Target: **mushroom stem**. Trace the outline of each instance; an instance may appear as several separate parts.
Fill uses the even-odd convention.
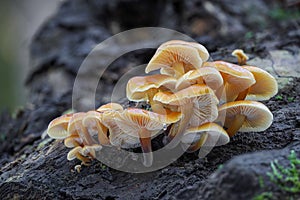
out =
[[[189,124],[190,120],[192,116],[193,102],[188,102],[188,103],[181,105],[180,105],[182,116],[181,120],[178,122],[172,125],[172,126],[168,135],[168,139],[169,143],[167,147],[171,149],[177,146],[181,140],[182,136],[187,128]]]
[[[141,128],[139,132],[138,131],[139,137],[139,138],[141,145],[141,149],[142,147],[144,161],[143,162],[144,166],[149,167],[152,165],[153,161],[153,157],[151,143],[151,136],[149,132],[146,128]]]
[[[246,117],[244,115],[238,114],[237,114],[232,122],[230,127],[226,130],[228,134],[230,137],[234,136],[239,129],[240,129],[244,122]]]
[[[178,78],[184,74],[185,72],[184,67],[182,62],[176,62],[178,63],[174,63],[172,66],[172,67],[175,71],[175,75],[177,79]]]
[[[202,134],[199,140],[190,146],[188,150],[189,152],[193,152],[196,151],[202,147],[205,143],[208,137],[208,135],[206,132]]]
[[[249,91],[249,88],[245,89],[244,91],[240,92],[236,99],[235,100],[235,101],[244,100],[246,97]]]

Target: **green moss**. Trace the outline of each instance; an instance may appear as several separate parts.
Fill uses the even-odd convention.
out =
[[[291,10],[291,9],[289,10],[278,7],[273,9],[272,9],[269,14],[271,18],[275,19],[276,20],[281,20],[296,19],[300,18],[300,11],[298,10]]]
[[[282,100],[284,98],[280,95],[276,95],[275,98],[277,100]]]
[[[277,159],[276,161],[276,159],[270,163],[271,171],[267,173],[267,175],[270,179],[270,181],[276,185],[279,189],[281,191],[288,194],[289,198],[289,199],[293,199],[293,196],[300,193],[300,161],[299,157],[298,159],[294,150],[293,149],[288,157],[289,162],[289,166],[287,167],[282,166],[284,165],[279,164]],[[273,194],[272,192],[268,192],[266,191],[254,197],[253,200],[265,200],[271,199],[273,198]],[[262,177],[259,177],[259,184],[261,188],[264,188],[264,183]]]
[[[289,97],[287,98],[288,102],[292,102],[294,99],[294,97]]]

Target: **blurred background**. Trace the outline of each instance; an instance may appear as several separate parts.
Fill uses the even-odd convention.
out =
[[[2,0],[0,3],[0,67],[0,110],[7,109],[12,112],[18,107],[22,106],[26,103],[27,95],[26,89],[24,85],[26,75],[28,72],[30,63],[29,58],[29,45],[34,34],[45,20],[54,13],[60,1],[56,0],[46,1],[48,0],[25,0],[21,1],[9,0]]]

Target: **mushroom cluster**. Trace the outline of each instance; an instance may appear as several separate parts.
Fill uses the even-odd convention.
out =
[[[48,135],[53,138],[64,139],[64,145],[72,149],[66,157],[70,160],[77,158],[86,164],[96,157],[98,152],[105,146],[110,145],[122,148],[130,148],[141,147],[143,154],[143,164],[151,167],[153,160],[151,140],[158,135],[169,130],[164,141],[167,148],[171,149],[180,144],[190,152],[199,150],[198,157],[205,157],[213,147],[226,144],[237,132],[258,131],[265,131],[271,124],[274,116],[265,105],[257,101],[269,99],[277,93],[277,84],[275,79],[267,72],[257,67],[245,65],[248,58],[241,50],[235,50],[232,54],[238,58],[239,65],[223,61],[208,62],[209,54],[205,47],[197,43],[175,40],[161,44],[145,69],[146,73],[159,70],[159,74],[132,77],[127,83],[126,92],[127,98],[131,101],[137,102],[146,101],[150,106],[150,110],[133,107],[124,109],[120,104],[110,103],[102,106],[96,110],[64,115],[53,120],[48,127]]]

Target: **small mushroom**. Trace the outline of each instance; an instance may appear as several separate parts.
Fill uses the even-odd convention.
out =
[[[109,145],[108,132],[108,128],[104,126],[101,122],[101,113],[100,113],[96,111],[88,111],[82,121],[83,126],[86,127],[87,130],[93,141],[93,144]]]
[[[198,126],[207,122],[212,122],[217,118],[218,114],[218,110],[217,106],[219,102],[214,93],[212,89],[207,86],[203,84],[196,84],[189,87],[174,93],[168,92],[159,92],[154,96],[154,100],[158,101],[166,105],[166,108],[168,105],[172,106],[176,106],[178,110],[182,113],[182,117],[178,123],[173,124],[168,135],[168,142],[173,141],[167,147],[171,148],[175,147],[180,141],[182,135],[188,126],[192,126],[193,127]]]
[[[244,53],[245,52],[241,49],[236,49],[232,52],[232,56],[235,56],[238,60],[238,64],[241,65],[245,65],[247,60],[250,58]]]
[[[273,76],[264,70],[257,67],[251,66],[242,66],[243,68],[248,70],[249,71],[253,74],[256,81],[255,84],[251,85],[249,88],[244,91],[240,93],[236,100],[245,100],[243,99],[250,100],[256,100],[258,101],[267,100],[274,96],[278,91],[278,88],[276,80]]]
[[[222,86],[223,82],[223,79],[219,71],[214,68],[210,67],[202,67],[199,69],[189,71],[179,78],[176,85],[176,89],[177,91],[188,87],[191,85],[196,84],[205,84],[209,87],[215,91]]]
[[[138,102],[141,101],[149,101],[150,104],[153,111],[162,114],[164,114],[164,109],[159,102],[153,101],[153,97],[157,92],[162,91],[170,90],[174,90],[175,86],[177,80],[174,78],[166,75],[156,74],[157,75],[144,76],[140,76],[134,77],[129,80],[127,84],[126,91],[127,98],[132,101]]]
[[[133,137],[139,140],[143,153],[144,160],[143,164],[148,167],[152,165],[153,160],[151,143],[151,139],[159,134],[161,130],[163,130],[166,126],[179,120],[182,114],[178,112],[172,112],[168,111],[166,115],[163,115],[149,111],[141,109],[133,108],[129,108],[114,116],[114,123],[113,125],[119,128],[111,127],[110,132],[113,139],[113,137],[122,135],[123,143],[127,143],[127,137],[131,141]],[[114,132],[116,129],[116,133]]]
[[[226,103],[219,107],[219,115],[216,121],[222,123],[222,119],[226,118],[225,119],[224,126],[228,128],[226,131],[230,137],[234,136],[237,131],[244,132],[255,131],[255,132],[259,131],[263,131],[267,129],[271,125],[273,120],[273,116],[269,109],[263,104],[255,101],[250,101],[244,100],[246,101],[238,101]]]
[[[201,67],[203,62],[207,60],[209,56],[208,52],[202,45],[195,43],[180,41],[170,41],[165,44],[162,44],[157,50],[155,54],[150,61],[147,66],[145,70],[146,73],[159,69],[164,68],[170,68],[174,71],[173,76],[177,78],[181,76],[190,69],[195,69]]]
[[[101,150],[103,148],[99,145],[91,145],[89,146],[83,146],[85,147],[78,146],[74,148],[68,153],[67,158],[68,160],[72,160],[76,158],[82,161],[84,165],[89,165],[90,161],[96,157],[96,152]]]
[[[70,135],[67,129],[69,122],[71,119],[73,115],[74,114],[65,114],[51,121],[49,125],[48,124],[47,134],[52,138],[59,139],[63,139]]]
[[[230,139],[228,135],[224,129],[220,126],[214,123],[208,123],[201,125],[201,126],[188,128],[185,132],[181,140],[183,142],[182,143],[186,144],[191,145],[188,150],[192,152],[196,151],[200,149],[198,156],[203,158],[207,155],[214,146],[220,146],[226,144],[230,141]]]
[[[83,142],[79,135],[76,133],[77,134],[73,134],[69,136],[64,139],[64,145],[69,148],[77,147],[78,146],[82,146],[83,144]]]
[[[220,99],[221,99],[225,102],[229,102],[233,101],[237,98],[239,94],[247,89],[256,82],[254,77],[252,73],[245,69],[240,66],[230,63],[222,61],[216,61],[212,62],[207,62],[203,64],[203,66],[207,66],[214,67],[220,72],[223,78],[224,83],[222,87],[219,88],[216,92],[216,96]]]

